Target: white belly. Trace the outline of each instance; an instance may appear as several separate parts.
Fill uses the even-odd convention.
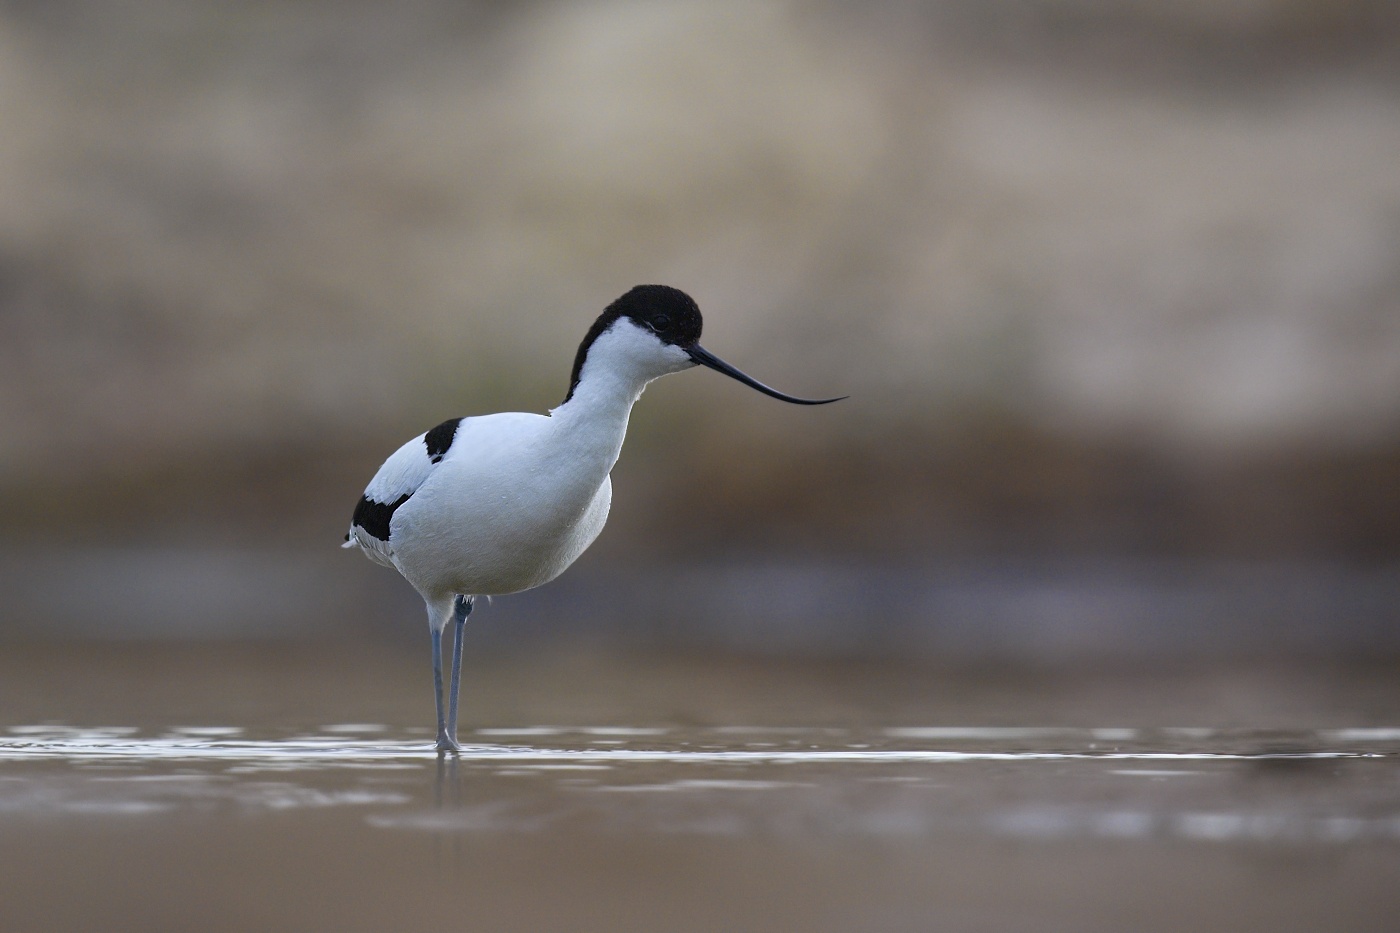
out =
[[[528,589],[554,579],[578,557],[601,532],[610,508],[611,482],[605,473],[600,480],[586,476],[558,475],[558,471],[525,468],[513,469],[471,461],[446,463],[395,514],[390,527],[395,562],[402,574],[427,598],[454,593],[500,595]]]
[[[391,516],[387,546],[379,549],[430,603],[453,594],[498,595],[521,591],[550,581],[564,571],[597,537],[606,521],[612,496],[609,474],[620,452],[631,403],[638,392],[625,383],[626,392],[602,393],[589,409],[587,392],[549,416],[507,413],[463,419],[446,452]]]

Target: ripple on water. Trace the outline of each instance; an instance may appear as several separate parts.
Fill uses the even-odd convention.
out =
[[[1400,729],[1356,728],[1287,734],[1195,729],[903,726],[874,731],[737,726],[714,729],[611,726],[526,726],[475,730],[460,757],[439,758],[420,733],[373,723],[340,723],[309,732],[257,736],[235,726],[180,726],[154,732],[128,726],[20,725],[0,733],[0,818],[168,819],[190,811],[264,815],[309,810],[349,813],[379,829],[460,833],[526,832],[564,826],[583,831],[748,835],[783,839],[832,836],[902,839],[952,833],[1035,840],[1180,840],[1196,843],[1344,844],[1369,841],[1400,842]]]
[[[543,764],[675,763],[680,764],[890,764],[994,761],[1015,762],[1083,760],[1165,762],[1265,760],[1301,761],[1388,757],[1400,739],[1398,729],[1346,729],[1288,735],[1195,729],[1142,730],[1121,728],[891,727],[880,731],[883,742],[837,730],[768,729],[770,741],[756,741],[765,732],[756,727],[677,731],[658,727],[528,727],[477,729],[477,738],[552,739],[551,743],[467,743],[460,758],[474,763]],[[76,764],[102,760],[246,762],[284,762],[306,767],[364,767],[369,762],[430,760],[437,757],[430,744],[418,738],[394,737],[386,725],[365,723],[331,725],[318,732],[259,739],[234,726],[179,726],[157,735],[140,735],[136,726],[79,727],[49,724],[9,726],[10,737],[0,736],[0,761],[64,760]]]

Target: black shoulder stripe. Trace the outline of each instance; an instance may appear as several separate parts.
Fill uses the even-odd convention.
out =
[[[435,463],[439,462],[451,446],[461,418],[454,418],[443,422],[427,432],[424,438],[426,449],[431,462]]]
[[[363,495],[354,511],[352,523],[361,528],[376,539],[387,542],[390,536],[390,521],[395,511],[410,498],[410,494],[404,494],[392,503],[387,504],[374,501]]]

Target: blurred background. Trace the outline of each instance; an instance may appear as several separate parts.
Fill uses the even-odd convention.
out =
[[[851,395],[826,409],[785,407],[702,370],[653,385],[635,410],[603,538],[556,584],[483,607],[470,637],[488,653],[551,646],[1031,663],[1275,656],[1359,659],[1400,655],[1400,5],[1386,0],[1033,0],[635,2],[8,0],[0,11],[0,638],[364,639],[424,648],[422,605],[404,581],[338,546],[362,487],[393,448],[448,416],[547,408],[562,401],[574,350],[592,318],[633,283],[662,282],[688,290],[706,313],[705,346],[759,378],[798,395]]]

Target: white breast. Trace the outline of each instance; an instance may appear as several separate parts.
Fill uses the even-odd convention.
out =
[[[570,565],[601,532],[611,502],[611,485],[607,474],[612,464],[584,456],[559,436],[560,424],[547,416],[512,413],[463,420],[452,448],[412,496],[394,514],[389,527],[393,561],[403,575],[425,596],[458,593],[491,595],[515,592],[548,582]]]

